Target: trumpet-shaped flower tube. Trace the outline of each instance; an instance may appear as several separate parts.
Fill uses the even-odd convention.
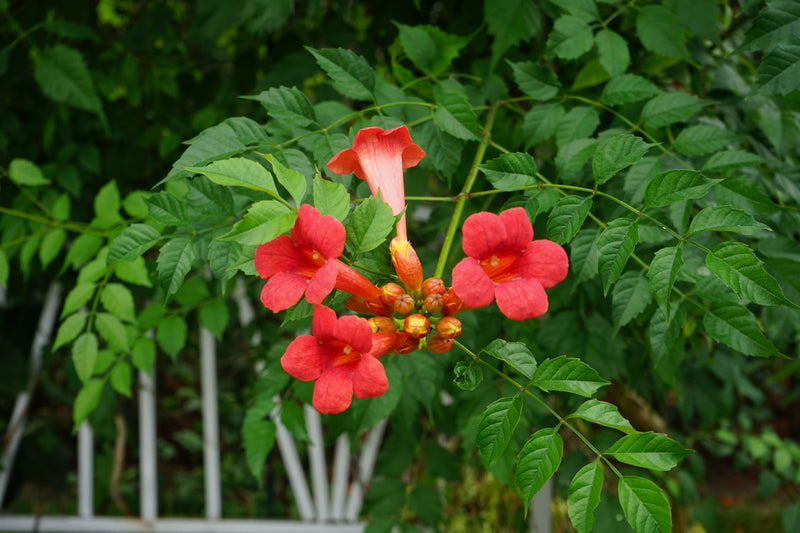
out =
[[[356,177],[366,180],[374,196],[380,191],[382,198],[392,209],[395,216],[401,213],[405,210],[404,184],[403,169],[416,166],[425,155],[424,151],[412,141],[407,126],[402,126],[387,130],[377,127],[369,127],[359,130],[354,140],[353,146],[338,153],[327,163],[328,169],[337,174],[355,173]],[[405,214],[398,223],[398,237],[407,238]]]
[[[296,378],[305,381],[315,381],[312,404],[321,413],[340,413],[350,406],[353,394],[358,398],[379,396],[385,393],[389,385],[384,368],[378,359],[397,345],[393,337],[384,339],[384,333],[373,346],[373,332],[367,319],[351,315],[337,318],[336,313],[328,307],[316,305],[312,321],[312,335],[300,336],[290,343],[281,359],[281,364],[285,371]]]
[[[568,270],[568,256],[560,245],[548,240],[533,240],[533,230],[532,225],[524,209],[519,206],[497,214],[485,212],[473,214],[464,221],[462,247],[467,257],[460,261],[453,270],[453,288],[466,306],[473,308],[487,305],[496,300],[500,311],[511,319],[522,320],[539,316],[548,310],[548,300],[544,289],[555,285],[566,277]]]

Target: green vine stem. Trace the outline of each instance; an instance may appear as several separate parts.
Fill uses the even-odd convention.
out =
[[[483,160],[490,141],[491,131],[499,104],[495,104],[488,110],[485,127],[483,133],[484,137],[483,141],[477,148],[474,159],[465,183],[457,199],[455,209],[450,221],[440,253],[434,274],[434,277],[441,278],[444,272],[446,265],[464,209],[465,205],[478,174],[478,167]]]

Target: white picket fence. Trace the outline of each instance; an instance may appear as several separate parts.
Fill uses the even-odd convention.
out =
[[[30,380],[27,389],[18,394],[5,438],[0,470],[0,531],[12,532],[201,533],[356,533],[365,529],[358,519],[387,424],[385,419],[370,430],[356,458],[351,453],[348,435],[341,435],[335,443],[331,468],[327,464],[320,413],[307,405],[304,410],[309,439],[308,462],[310,481],[291,435],[276,415],[273,419],[277,425],[276,442],[285,467],[301,520],[247,519],[224,519],[222,506],[217,398],[217,347],[215,337],[208,331],[200,327],[201,386],[204,458],[205,518],[167,518],[159,517],[156,444],[156,389],[150,373],[139,372],[138,408],[140,516],[135,518],[95,516],[93,506],[94,441],[91,428],[87,422],[80,427],[77,438],[78,456],[78,516],[24,515],[2,514],[8,483],[23,432],[42,361],[42,350],[50,342],[61,303],[61,286],[54,281],[47,291],[30,354]],[[550,533],[552,486],[551,481],[533,498],[529,530],[534,533]],[[248,324],[254,317],[253,307],[240,289],[235,295],[241,323]],[[4,292],[0,292],[0,305],[4,300]]]

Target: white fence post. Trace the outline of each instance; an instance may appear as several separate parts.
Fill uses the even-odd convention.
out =
[[[218,409],[216,354],[216,346],[213,334],[201,325],[200,332],[202,406],[204,453],[204,465],[206,508],[206,517],[210,519],[220,519],[222,514],[221,505],[221,488],[219,446]]]

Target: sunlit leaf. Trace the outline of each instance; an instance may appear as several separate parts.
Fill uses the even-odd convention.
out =
[[[537,363],[535,358],[525,344],[518,342],[510,342],[500,339],[495,339],[482,350],[489,355],[505,362],[515,370],[527,378],[532,379],[537,367]]]
[[[610,383],[599,376],[595,370],[580,360],[563,355],[558,357],[545,359],[536,370],[533,381],[534,385],[545,391],[561,391],[588,397],[592,396],[598,389]]]
[[[544,485],[553,475],[559,467],[563,454],[563,442],[558,432],[558,428],[543,428],[533,434],[525,444],[519,453],[516,471],[516,482],[521,491],[525,501],[529,501]]]
[[[629,523],[637,533],[672,533],[672,518],[670,504],[662,490],[650,480],[635,476],[623,476],[619,479],[618,494],[623,513]]]
[[[675,441],[661,433],[647,432],[643,433],[632,433],[621,438],[603,453],[624,463],[653,470],[668,471],[675,467],[681,460],[692,453]]]
[[[619,430],[627,434],[631,434],[636,432],[630,422],[621,415],[617,406],[610,403],[595,399],[589,399],[582,404],[572,413],[566,418],[578,418],[607,427]]]
[[[567,502],[568,508],[568,515],[573,526],[580,533],[588,533],[592,530],[594,523],[594,512],[600,500],[603,482],[603,471],[599,460],[586,465],[577,471],[570,482]]]
[[[488,467],[497,460],[506,449],[521,415],[522,405],[522,399],[519,395],[512,397],[502,397],[488,405],[478,425],[476,444]]]

